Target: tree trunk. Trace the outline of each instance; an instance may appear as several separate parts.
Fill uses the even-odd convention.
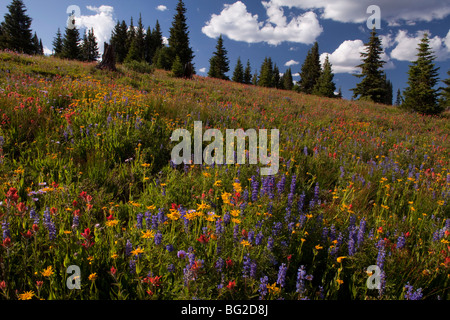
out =
[[[105,41],[104,46],[104,52],[102,57],[102,61],[97,65],[97,68],[104,70],[105,69],[112,71],[116,71],[116,60],[114,48],[113,46],[108,44]]]

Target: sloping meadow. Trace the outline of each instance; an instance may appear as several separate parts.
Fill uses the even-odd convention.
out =
[[[117,74],[96,70],[94,65],[43,57],[31,57],[0,51],[0,213],[2,224],[2,245],[0,249],[0,292],[5,299],[396,299],[448,299],[450,267],[449,172],[450,123],[448,113],[439,118],[407,113],[391,106],[315,97],[282,90],[268,89],[195,76],[192,80],[175,79],[165,72],[141,73],[120,66]],[[260,164],[175,165],[171,160],[171,150],[177,144],[170,138],[175,129],[194,130],[194,121],[201,121],[204,129],[279,129],[279,172],[272,176],[261,175]]]

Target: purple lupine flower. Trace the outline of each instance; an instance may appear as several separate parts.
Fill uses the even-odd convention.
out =
[[[319,200],[319,191],[320,193],[319,183],[317,182],[314,189],[314,201],[316,204]]]
[[[238,241],[239,227],[239,225],[235,225],[233,231],[233,237],[235,241]]]
[[[286,175],[283,174],[277,185],[278,195],[281,196],[281,195],[284,191],[286,179]]]
[[[304,293],[305,289],[305,282],[306,272],[303,265],[301,265],[298,270],[297,274],[296,291],[298,293],[302,295]]]
[[[11,238],[11,236],[9,226],[9,222],[5,221],[2,224],[2,228],[3,234],[2,232],[3,240],[7,238]]]
[[[261,231],[256,235],[255,240],[255,245],[259,245],[261,244],[263,239],[263,235]]]
[[[45,226],[48,230],[49,234],[49,238],[50,240],[54,240],[56,237],[56,228],[54,223],[52,220],[49,210],[48,206],[45,211],[43,216],[44,218],[44,224]]]
[[[223,220],[221,219],[217,219],[215,225],[216,223],[216,228],[215,232],[217,236],[220,236],[224,231]]]
[[[308,149],[305,145],[303,152],[305,156],[306,155],[307,157],[308,153]]]
[[[284,264],[283,262],[279,268],[278,276],[277,280],[277,284],[281,285],[280,286],[280,287],[284,287],[285,285],[285,279],[286,275],[287,267],[285,263]]]
[[[377,261],[376,263],[378,267],[382,270],[383,270],[384,266],[386,252],[385,249],[385,241],[382,239],[380,239],[376,245],[376,246],[378,250]]]
[[[325,226],[324,225],[322,232],[322,238],[325,242],[328,237],[328,228]]]
[[[405,299],[408,300],[421,300],[423,296],[421,287],[414,292],[414,288],[408,282],[405,286],[404,289],[406,290],[405,295]]]
[[[290,194],[294,194],[295,193],[296,181],[296,175],[293,175],[291,181],[290,190]]]
[[[260,283],[258,291],[260,294],[260,295],[259,299],[261,300],[266,296],[268,291],[267,287],[268,283],[268,278],[269,277],[265,276],[261,278],[260,279]]]
[[[73,218],[72,225],[72,229],[77,229],[79,225],[79,217],[78,215],[74,215]]]
[[[403,233],[398,237],[396,245],[397,249],[401,249],[404,248],[406,241],[406,239]]]
[[[166,244],[166,249],[168,252],[172,252],[174,249],[172,244],[168,244],[167,246]]]
[[[194,267],[195,261],[195,254],[192,252],[191,251],[188,255],[189,267],[190,269],[193,265]]]
[[[145,214],[145,218],[146,228],[149,229],[151,228],[152,220],[152,216],[150,212],[151,211],[146,211]]]
[[[224,262],[223,258],[219,257],[215,264],[215,268],[217,271],[218,272],[222,272],[223,268],[225,265],[225,260]]]
[[[243,258],[243,278],[247,278],[249,275],[250,270],[251,260],[249,257],[249,254],[246,254]]]
[[[298,202],[298,211],[299,213],[303,213],[303,210],[305,198],[306,196],[304,192],[300,195]]]
[[[154,243],[157,245],[161,244],[162,240],[162,233],[159,231],[158,231],[154,238]]]
[[[137,229],[142,229],[143,227],[142,223],[143,221],[143,216],[145,216],[141,213],[138,213],[137,216],[137,223],[136,225]]]
[[[152,215],[151,220],[152,218],[152,228],[153,230],[157,230],[159,225],[158,218],[158,216],[156,215]]]
[[[343,178],[345,173],[343,165],[342,167],[341,165],[340,170],[341,174],[340,177]]]
[[[273,236],[277,237],[276,236],[278,235],[282,228],[282,223],[280,222],[276,222],[278,223],[274,223],[274,225],[272,231]]]
[[[251,190],[252,188],[251,200],[252,202],[256,202],[258,198],[258,195],[259,183],[256,177],[257,176],[252,176],[251,181]]]
[[[228,212],[224,214],[223,220],[225,225],[228,225],[231,219],[231,217],[229,213]]]
[[[257,265],[256,261],[252,261],[251,263],[250,270],[250,277],[252,278],[256,278]]]
[[[252,230],[251,229],[248,233],[247,239],[250,244],[252,244],[255,236],[255,232]]]
[[[366,224],[366,222],[365,218],[362,218],[360,221],[359,229],[357,235],[357,247],[359,248],[362,243],[364,240],[364,236]]]
[[[167,219],[166,215],[164,213],[164,209],[162,208],[161,207],[158,211],[157,218],[158,216],[158,222],[160,223],[164,223]]]
[[[129,263],[129,271],[131,274],[135,274],[136,272],[136,260],[132,259],[131,259]]]
[[[272,237],[270,237],[268,238],[267,247],[269,250],[270,252],[273,248],[274,242]]]
[[[350,237],[348,241],[348,254],[349,256],[353,256],[356,253],[355,242],[353,238],[354,237]]]
[[[39,225],[39,220],[40,222],[39,216],[34,209],[35,208],[31,208],[30,213],[30,219],[33,219],[33,223],[37,225]]]
[[[171,273],[175,272],[175,268],[176,269],[174,265],[175,264],[169,264],[167,268],[167,270],[170,274]]]
[[[130,256],[131,254],[132,248],[132,244],[130,240],[128,239],[126,243],[125,250],[125,256]]]

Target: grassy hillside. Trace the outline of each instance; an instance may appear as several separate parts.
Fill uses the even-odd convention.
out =
[[[43,57],[31,57],[0,51],[0,213],[3,235],[0,250],[0,293],[7,299],[254,299],[374,299],[449,298],[450,258],[450,171],[450,117],[448,113],[439,118],[407,113],[394,107],[362,102],[335,100],[199,77],[189,80],[176,79],[159,69],[147,75],[120,66],[117,73],[96,70],[95,65]],[[172,165],[169,161],[174,143],[169,140],[174,129],[185,128],[192,132],[196,120],[202,120],[205,129],[280,129],[280,170],[276,176],[260,176],[258,165]],[[81,290],[69,290],[66,285],[69,265],[80,266]],[[376,264],[380,269],[371,276],[370,283],[380,280],[380,289],[367,288],[368,268]]]

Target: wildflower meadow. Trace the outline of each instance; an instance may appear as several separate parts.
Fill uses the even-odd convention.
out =
[[[439,116],[424,116],[381,104],[332,99],[196,76],[190,80],[178,79],[162,69],[143,74],[119,64],[117,73],[95,69],[95,63],[86,63],[41,56],[30,56],[4,51],[0,55],[0,216],[2,232],[0,251],[0,295],[5,300],[191,300],[298,300],[445,300],[450,298],[450,137],[449,112]],[[173,164],[171,133],[178,128],[193,131],[195,121],[202,121],[204,129],[279,129],[279,169],[276,175],[261,176],[261,164]]]

